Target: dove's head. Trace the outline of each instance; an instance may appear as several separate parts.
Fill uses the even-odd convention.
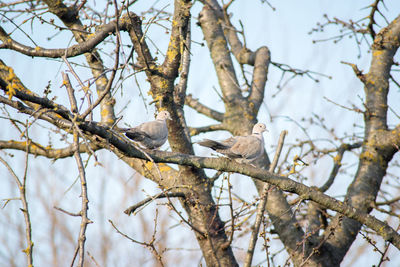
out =
[[[260,134],[266,131],[267,131],[266,126],[266,125],[262,123],[258,123],[254,125],[252,132],[254,134]]]
[[[172,120],[172,119],[169,112],[164,110],[164,111],[159,112],[156,118],[156,120],[165,120],[167,119]]]

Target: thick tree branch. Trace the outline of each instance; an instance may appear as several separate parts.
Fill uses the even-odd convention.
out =
[[[224,31],[231,48],[232,52],[236,59],[240,64],[244,64],[253,65],[255,64],[256,53],[255,53],[242,44],[242,43],[239,39],[238,35],[238,31],[231,23],[227,8],[229,6],[225,6],[227,7],[224,7],[223,13],[224,14],[220,13],[220,19],[224,21],[225,25],[224,26]]]
[[[146,72],[148,76],[154,73],[160,73],[151,54],[141,27],[142,26],[142,22],[139,16],[132,12],[128,12],[128,18],[126,18],[130,20],[130,26],[128,26],[128,31],[136,53],[138,54],[138,60],[139,64],[143,67]]]
[[[184,107],[186,95],[191,59],[191,20],[189,16],[188,22],[185,40],[184,38],[183,50],[181,58],[181,63],[179,69],[179,80],[178,84],[174,87],[173,96],[173,101],[177,108],[177,115],[180,123],[184,129],[185,139],[190,140],[190,131],[187,125],[184,112]]]
[[[39,96],[33,92],[29,90],[23,85],[21,81],[16,75],[13,69],[14,68],[12,68],[8,66],[0,59],[0,88],[5,91],[5,92],[10,100],[16,92],[14,91],[17,90],[23,92],[29,95],[35,96]],[[28,106],[35,109],[38,109],[42,106],[35,104],[33,104],[29,102],[25,102]]]
[[[185,100],[185,104],[197,111],[197,112],[220,122],[222,122],[224,117],[224,114],[214,110],[202,104],[198,101],[198,99],[193,98],[191,94],[190,94],[186,96]]]
[[[25,141],[19,141],[9,140],[5,141],[0,139],[0,149],[10,149],[23,151],[27,149],[29,153],[38,156],[42,156],[53,159],[57,159],[66,158],[72,156],[74,152],[74,149],[72,145],[64,148],[57,149],[49,147],[45,147],[37,143],[30,141],[28,146]],[[79,146],[79,153],[91,153],[87,145],[80,143]],[[95,151],[100,148],[91,144],[91,149]]]
[[[186,32],[188,31],[189,21],[191,16],[190,9],[192,4],[190,0],[174,0],[174,13],[172,23],[172,28],[168,47],[165,59],[162,65],[162,70],[163,74],[167,77],[177,77],[180,64],[181,64],[181,57],[183,52],[185,48],[185,44]]]
[[[185,103],[186,94],[191,60],[191,41],[192,43],[191,34],[191,19],[189,18],[186,34],[186,37],[183,46],[184,44],[179,74],[179,80],[178,84],[174,87],[174,100],[175,104],[179,106],[182,110]]]
[[[348,189],[346,196],[347,203],[362,212],[367,213],[371,211],[389,163],[397,149],[393,144],[388,146],[386,139],[386,134],[381,135],[380,133],[386,133],[388,128],[387,123],[387,98],[389,90],[389,81],[391,68],[393,64],[393,58],[400,45],[400,16],[399,16],[376,35],[372,48],[372,58],[369,71],[365,76],[364,89],[366,97],[365,104],[366,110],[364,113],[365,131],[365,135],[359,160],[359,164],[355,179]],[[362,225],[360,221],[357,222],[348,218],[344,218],[338,226],[334,229],[334,233],[331,238],[327,241],[326,247],[333,247],[337,248],[330,257],[335,264],[339,264],[355,239]],[[340,219],[337,215],[331,223],[336,224]]]
[[[45,109],[39,110],[39,111],[33,108],[26,106],[19,101],[14,101],[10,99],[0,96],[0,103],[3,103],[17,110],[18,110],[18,112],[26,114],[31,115],[44,120],[50,123],[55,125],[60,128],[65,129],[69,129],[72,125],[70,121],[62,119],[59,115],[53,113],[52,110]]]
[[[257,50],[255,54],[255,58],[253,74],[252,80],[251,89],[248,99],[250,101],[250,105],[252,105],[252,109],[256,112],[258,112],[260,106],[264,98],[264,92],[265,86],[267,81],[268,69],[270,62],[270,51],[265,45]]]
[[[255,52],[253,52],[246,47],[242,45],[242,44],[238,37],[238,32],[231,22],[227,9],[228,6],[226,6],[223,11],[223,19],[225,23],[224,31],[228,41],[231,47],[232,52],[237,60],[241,64],[246,64],[254,66],[251,88],[251,90],[248,98],[253,109],[257,112],[264,98],[264,90],[267,79],[268,69],[270,62],[270,53],[269,49],[265,46],[261,47]]]
[[[72,113],[65,107],[54,102],[46,98],[43,98],[33,94],[20,83],[16,83],[14,80],[10,80],[9,76],[7,77],[3,70],[5,69],[0,69],[0,89],[4,91],[8,95],[10,100],[14,96],[21,100],[25,102],[29,102],[35,104],[34,108],[44,108],[48,109],[57,114],[62,118],[68,120],[73,117]],[[8,72],[10,76],[15,75],[12,68],[8,68]],[[5,66],[3,61],[0,60],[0,67]]]
[[[235,102],[242,98],[241,92],[230,55],[226,40],[221,25],[218,20],[217,11],[213,9],[209,6],[205,5],[200,13],[199,21],[205,38],[207,42],[215,68],[220,86],[226,100]]]
[[[68,58],[78,56],[91,51],[99,44],[105,40],[111,34],[115,32],[116,24],[116,20],[97,28],[95,33],[91,35],[89,39],[81,43],[72,46],[67,48],[53,49],[47,49],[39,46],[35,47],[30,47],[20,43],[12,39],[5,31],[1,26],[0,28],[0,39],[3,43],[0,47],[0,49],[10,49],[31,57],[36,57],[59,58],[63,56]]]
[[[400,124],[399,124],[393,129],[389,129],[380,133],[382,134],[381,143],[382,149],[387,150],[392,150],[394,149],[398,151],[400,150]]]
[[[189,129],[191,137],[197,135],[201,133],[205,133],[214,131],[227,130],[224,124],[217,124],[213,125],[210,125],[202,127],[195,127],[197,128],[191,127]]]

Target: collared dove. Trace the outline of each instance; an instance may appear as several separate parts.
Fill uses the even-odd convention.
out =
[[[202,146],[208,147],[235,160],[240,163],[249,163],[253,161],[262,155],[264,150],[264,140],[262,134],[266,129],[266,125],[262,123],[258,123],[253,126],[252,134],[247,136],[237,136],[231,137],[225,140],[217,141],[206,139],[197,143]]]
[[[145,122],[136,127],[120,129],[129,138],[137,142],[144,147],[150,149],[155,149],[161,147],[165,143],[168,138],[168,130],[166,122],[167,119],[171,120],[170,113],[167,111],[161,111],[157,116],[155,121]]]

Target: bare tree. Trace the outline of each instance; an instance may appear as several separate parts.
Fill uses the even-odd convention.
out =
[[[36,60],[43,58],[56,62],[60,69],[57,76],[61,84],[47,86],[44,91],[24,85],[24,77],[18,77],[10,63],[0,60],[0,80],[2,111],[2,124],[20,135],[5,136],[0,145],[4,153],[0,159],[16,182],[25,220],[25,250],[28,266],[33,266],[35,254],[27,197],[25,193],[29,155],[34,155],[29,164],[40,156],[53,160],[74,158],[79,181],[81,201],[79,211],[75,213],[56,205],[58,216],[80,217],[79,231],[65,232],[65,237],[75,244],[70,266],[104,266],[107,261],[105,254],[113,247],[105,247],[101,257],[94,256],[85,249],[91,222],[90,213],[91,198],[88,192],[88,163],[91,158],[95,165],[118,164],[118,159],[124,161],[130,168],[156,184],[161,192],[130,207],[118,207],[127,214],[136,213],[148,203],[163,198],[166,207],[174,213],[182,227],[190,229],[196,239],[206,266],[251,266],[258,237],[263,237],[267,266],[275,260],[270,251],[271,237],[278,237],[289,257],[285,265],[304,266],[339,266],[359,234],[381,255],[379,265],[388,259],[386,255],[390,245],[400,249],[400,236],[393,222],[398,216],[399,198],[391,195],[399,192],[398,175],[390,173],[389,165],[398,171],[398,163],[393,159],[400,146],[400,125],[388,125],[388,112],[396,112],[388,105],[389,89],[398,85],[394,73],[399,63],[393,59],[400,44],[400,16],[380,26],[375,21],[385,19],[382,1],[376,0],[368,7],[369,15],[362,21],[349,21],[327,17],[312,32],[321,32],[329,25],[342,26],[341,34],[333,38],[336,43],[349,34],[354,37],[358,46],[367,45],[371,55],[368,73],[359,69],[356,64],[344,62],[364,86],[363,108],[331,104],[338,109],[343,108],[363,115],[362,135],[339,135],[327,127],[322,116],[314,115],[308,122],[331,134],[330,146],[320,146],[317,139],[309,138],[285,145],[286,131],[282,133],[274,155],[265,154],[253,164],[242,164],[228,158],[202,157],[195,155],[192,137],[215,131],[227,131],[234,135],[248,135],[256,122],[261,107],[265,101],[267,78],[271,65],[283,73],[278,89],[283,92],[288,81],[299,76],[318,81],[320,73],[294,68],[286,64],[271,61],[271,50],[265,45],[252,50],[246,45],[244,28],[238,29],[229,11],[234,1],[222,4],[214,0],[200,0],[201,12],[192,15],[192,0],[171,0],[171,8],[157,9],[152,6],[139,15],[136,1],[110,1],[96,5],[81,1],[44,0],[40,1],[17,1],[1,5],[0,48],[4,53],[31,56],[33,68]],[[170,151],[143,149],[125,137],[116,125],[122,123],[117,110],[124,110],[125,102],[117,97],[128,83],[140,89],[149,86],[148,92],[156,109],[169,111],[173,119],[168,122]],[[187,92],[191,57],[193,19],[201,29],[219,83],[218,94],[224,106],[224,113],[204,104],[208,99],[199,100]],[[152,224],[136,231],[149,232],[149,241],[138,240],[121,230],[119,225],[110,219],[113,235],[121,236],[148,249],[157,265],[166,266],[170,261],[166,255],[168,246],[157,237],[165,231],[158,214],[156,209]],[[251,203],[236,195],[231,185],[231,173],[242,174],[252,178],[260,197]],[[344,196],[331,196],[326,193],[343,170],[345,154],[354,154],[356,171],[346,173],[351,181]],[[313,165],[327,157],[333,158],[333,167],[323,186],[306,183]],[[49,28],[55,32],[50,41],[60,32],[65,36],[62,48],[47,48],[38,45],[34,39]],[[6,151],[22,151],[25,158],[25,171],[21,180],[8,162],[12,159]],[[213,120],[215,124],[199,127],[189,127],[186,106]],[[149,28],[155,25],[164,27],[169,40],[153,41]],[[240,238],[246,243],[241,257],[234,253],[235,241]],[[106,163],[97,157],[103,149],[117,156]],[[55,135],[61,139],[63,147],[57,148],[51,143]],[[384,240],[383,248],[375,244],[375,235]],[[44,132],[51,137],[46,145],[43,136]],[[390,193],[382,181],[387,176]],[[5,206],[14,199],[7,195]],[[299,125],[307,135],[307,127],[293,121]],[[218,171],[210,175],[205,169]],[[377,210],[381,215],[370,214]],[[244,232],[246,238],[241,237],[240,231]],[[23,42],[21,36],[30,42]]]

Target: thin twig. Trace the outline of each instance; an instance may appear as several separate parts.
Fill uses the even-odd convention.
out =
[[[168,204],[176,213],[181,219],[184,223],[185,223],[192,229],[200,234],[204,237],[208,236],[202,231],[198,228],[193,225],[186,219],[182,216],[181,212],[179,212],[173,204],[171,200],[169,198],[167,194],[166,197],[168,200]]]
[[[63,84],[66,88],[68,93],[69,100],[71,105],[71,111],[76,114],[78,112],[76,99],[75,96],[74,90],[71,84],[69,77],[66,73],[62,72],[61,72],[63,79]]]
[[[364,74],[363,75],[362,70],[359,70],[356,64],[351,63],[347,62],[341,61],[341,63],[347,65],[351,66],[354,72],[359,80],[364,83],[366,82],[366,78]]]
[[[27,244],[27,248],[22,251],[27,255],[27,260],[28,266],[33,266],[33,250],[32,231],[30,218],[28,204],[26,197],[26,183],[28,164],[28,159],[29,153],[27,148],[26,152],[25,161],[24,177],[22,183],[11,167],[4,159],[0,157],[0,162],[2,162],[9,171],[12,176],[17,184],[20,194],[19,200],[21,200],[22,204],[22,208],[21,210],[23,213],[25,221],[25,229]],[[28,147],[29,143],[27,140],[27,147]],[[27,135],[27,131],[26,129],[26,137]]]
[[[359,113],[361,113],[362,115],[363,111],[362,110],[358,108],[353,106],[353,108],[350,108],[335,102],[332,100],[324,96],[323,98],[329,102],[339,107],[347,110],[352,111]]]
[[[220,176],[223,172],[222,171],[218,171],[212,176],[214,177],[209,178],[208,181],[209,184],[213,185],[214,183]]]
[[[132,242],[146,247],[150,249],[150,250],[156,257],[161,265],[164,266],[161,260],[161,256],[156,249],[154,243],[155,239],[153,235],[153,238],[149,243],[145,242],[138,241],[130,237],[126,234],[120,231],[115,225],[112,220],[108,220],[112,226],[117,232],[117,233],[126,238]]]
[[[397,197],[393,199],[385,201],[380,202],[376,202],[377,207],[378,206],[385,205],[389,205],[399,201],[400,200],[400,196],[398,197]]]
[[[228,190],[229,204],[231,220],[231,230],[230,235],[228,241],[223,244],[222,247],[223,250],[227,249],[232,244],[234,236],[235,220],[234,220],[235,218],[233,208],[232,194],[231,191],[232,186],[230,182],[230,175],[228,175],[227,178],[227,186]]]
[[[78,245],[75,249],[74,254],[70,267],[73,267],[74,265],[75,260],[78,254],[79,248],[79,247]]]
[[[29,150],[29,141],[28,130],[29,124],[27,120],[26,124],[26,128],[25,133],[26,139],[25,162],[24,173],[22,187],[20,190],[21,199],[23,206],[23,210],[25,222],[26,230],[25,228],[27,242],[28,244],[27,248],[25,250],[26,255],[27,253],[28,262],[28,266],[33,266],[33,249],[32,232],[32,228],[31,224],[29,211],[28,207],[28,203],[26,197],[26,183],[28,170]]]
[[[12,169],[10,165],[2,158],[0,156],[0,162],[2,162],[9,171],[10,173],[13,177],[18,186],[19,191],[20,193],[20,197],[18,198],[22,203],[22,207],[21,211],[23,212],[25,220],[25,231],[26,233],[27,247],[22,251],[26,253],[28,266],[33,266],[33,247],[32,236],[31,232],[32,232],[29,212],[28,205],[28,203],[26,199],[26,191],[25,193],[26,187],[25,188],[26,182],[26,173],[28,161],[28,152],[26,152],[25,167],[25,172],[23,180],[23,182],[20,181],[18,177]]]
[[[339,148],[337,154],[334,158],[334,166],[327,181],[318,189],[322,192],[325,192],[330,188],[334,181],[338,173],[340,168],[342,165],[342,159],[345,152],[345,151],[349,151],[353,149],[361,147],[362,143],[357,143],[353,144],[342,144]]]
[[[66,82],[66,86],[68,93],[71,106],[71,110],[75,115],[72,121],[73,125],[73,141],[74,157],[76,161],[79,172],[80,181],[81,187],[81,195],[82,201],[80,214],[81,218],[81,222],[79,235],[78,240],[78,249],[79,257],[78,266],[83,267],[84,263],[85,249],[86,233],[87,225],[92,222],[88,218],[88,205],[89,201],[88,199],[86,179],[85,169],[79,150],[79,134],[83,135],[80,130],[76,122],[77,117],[78,115],[77,110],[77,106],[75,96],[72,87],[69,82],[69,79],[67,75],[63,74],[64,82]],[[76,257],[74,256],[72,263],[73,264]]]
[[[172,198],[177,197],[181,198],[185,198],[185,194],[181,192],[174,192],[170,193],[166,192],[163,192],[154,196],[149,197],[141,201],[136,204],[131,206],[124,211],[125,214],[129,215],[133,213],[139,208],[156,199],[171,197]]]
[[[271,240],[267,237],[267,226],[264,220],[263,227],[263,232],[260,234],[263,238],[264,242],[264,246],[266,254],[267,267],[270,267],[270,255],[268,242]]]
[[[383,263],[383,262],[388,261],[389,261],[389,258],[387,257],[385,257],[387,252],[389,248],[391,243],[389,242],[387,242],[387,243],[384,250],[379,262],[377,266],[377,267],[381,267]],[[396,230],[397,231],[399,231],[400,228],[400,224],[399,224]]]
[[[82,137],[85,144],[88,149],[94,157],[96,165],[97,163],[98,165],[97,157],[92,149],[86,140],[84,135],[82,131],[79,128],[76,122],[78,119],[82,121],[82,118],[78,113],[77,103],[74,90],[70,82],[69,76],[63,72],[62,73],[63,78],[63,82],[62,86],[65,86],[67,90],[72,112],[74,115],[73,119],[72,117],[71,119],[75,129],[76,129],[81,137]]]
[[[87,253],[90,258],[94,263],[97,267],[101,267],[95,259],[89,252],[88,250]]]
[[[379,12],[378,7],[378,5],[381,0],[375,0],[375,2],[369,6],[371,9],[369,16],[368,14],[369,22],[367,28],[373,40],[374,38],[375,40],[376,33],[373,27],[376,23],[375,18],[374,19],[375,12]]]
[[[78,75],[77,74],[72,67],[68,60],[64,55],[62,58],[68,67],[70,71],[73,75],[80,85],[82,89],[85,93],[86,99],[87,97],[88,105],[90,106],[92,105],[91,100],[91,93],[89,87],[85,86]],[[94,120],[93,119],[93,114],[91,114],[90,117],[90,121]]]
[[[79,213],[73,213],[65,210],[59,207],[55,206],[53,208],[62,212],[66,214],[74,217],[78,217],[82,215],[78,212]]]

